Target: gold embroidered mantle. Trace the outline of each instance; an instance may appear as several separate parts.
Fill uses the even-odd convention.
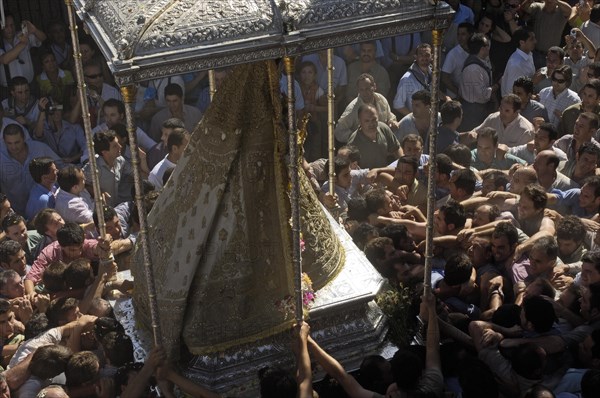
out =
[[[293,272],[291,258],[290,204],[288,193],[289,180],[285,160],[288,133],[282,128],[278,70],[272,60],[258,63],[238,66],[222,85],[203,119],[194,132],[188,149],[157,201],[148,219],[148,236],[156,285],[160,319],[165,346],[172,357],[177,357],[182,341],[193,354],[199,355],[219,351],[278,333],[289,327],[294,319],[277,310],[276,302],[293,293]],[[303,267],[312,279],[315,290],[320,288],[335,277],[344,263],[344,253],[339,241],[333,232],[304,174],[301,173],[301,208],[302,228],[306,249],[303,254]],[[149,329],[150,317],[141,250],[137,251],[131,268],[136,282],[134,299],[139,324]]]

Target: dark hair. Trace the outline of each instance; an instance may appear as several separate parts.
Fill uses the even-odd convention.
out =
[[[59,187],[63,190],[67,192],[71,192],[72,188],[79,184],[79,176],[82,171],[78,166],[72,165],[67,165],[59,170],[57,180]]]
[[[25,224],[25,219],[20,215],[14,212],[10,212],[2,221],[2,229],[4,232],[8,232],[9,227],[17,225],[21,223]]]
[[[112,221],[114,218],[118,216],[118,215],[113,207],[109,206],[103,206],[103,211],[104,219],[104,223]],[[93,221],[96,226],[98,226],[98,219],[97,212],[93,212]]]
[[[72,355],[67,364],[65,371],[67,386],[72,387],[80,386],[96,379],[98,375],[99,367],[99,362],[97,357],[92,351],[82,351]]]
[[[535,241],[532,246],[530,250],[539,249],[549,258],[555,261],[558,256],[558,245],[554,236],[542,236]]]
[[[444,280],[448,286],[457,286],[469,281],[472,274],[473,266],[469,257],[464,253],[460,253],[450,257],[447,261],[445,267]]]
[[[363,73],[357,78],[356,82],[357,86],[359,82],[363,80],[370,80],[371,84],[371,85],[375,84],[375,80],[373,76],[370,74],[366,73]]]
[[[385,237],[392,239],[394,247],[398,249],[400,246],[401,239],[402,240],[408,239],[408,230],[406,226],[402,224],[391,224],[385,226],[380,232],[380,236]]]
[[[258,375],[260,382],[260,398],[267,398],[295,397],[297,392],[298,385],[294,377],[289,372],[282,369],[267,368],[260,369]]]
[[[104,353],[112,366],[119,367],[131,362],[134,360],[133,351],[133,345],[131,339],[125,333],[113,332],[108,333],[100,340]]]
[[[53,214],[59,214],[55,209],[49,208],[44,208],[37,213],[31,222],[32,222],[33,226],[40,235],[44,235],[47,229],[46,226],[50,221]]]
[[[50,329],[47,317],[45,313],[34,313],[29,320],[25,325],[25,329],[24,334],[25,340],[29,340],[41,334]]]
[[[88,282],[92,268],[90,262],[84,258],[80,258],[69,263],[63,274],[64,276],[64,282],[67,288],[74,289],[82,289],[88,286]]]
[[[467,168],[464,169],[460,169],[453,172],[452,178],[456,178],[455,179],[454,183],[457,189],[462,189],[466,194],[470,196],[474,193],[477,180],[475,173],[471,170]]]
[[[422,358],[413,351],[411,350],[410,347],[400,347],[399,349],[394,355],[391,361],[393,377],[399,388],[403,390],[411,390],[415,388],[422,374],[424,363]]]
[[[512,327],[516,325],[520,326],[520,314],[522,310],[521,306],[514,304],[503,304],[493,313],[491,321],[495,324],[503,327],[508,328]]]
[[[71,350],[64,346],[57,344],[53,344],[49,345],[43,346],[35,350],[28,368],[32,375],[40,378],[41,379],[49,379],[64,372],[68,362],[71,357]]]
[[[353,230],[352,235],[353,241],[357,247],[358,247],[362,250],[368,242],[369,235],[371,235],[375,237],[379,237],[379,232],[377,228],[367,222],[362,222]]]
[[[411,166],[412,166],[413,170],[415,173],[418,171],[418,166],[419,168],[418,161],[414,158],[409,156],[403,155],[405,156],[401,156],[398,160],[397,167],[398,168],[401,163],[407,164]]]
[[[183,144],[187,134],[185,129],[179,128],[175,128],[172,133],[168,136],[167,143],[167,150],[170,152],[175,145],[180,146]]]
[[[483,177],[483,181],[492,180],[494,185],[494,189],[496,189],[500,187],[504,190],[506,190],[507,185],[509,182],[509,177],[504,173],[500,171],[493,171],[488,173]]]
[[[9,124],[9,125],[5,127],[3,133],[3,137],[7,136],[8,135],[19,135],[23,138],[25,137],[23,128],[20,125],[16,124]]]
[[[600,157],[600,151],[596,145],[594,143],[590,142],[585,142],[583,143],[582,143],[577,152],[577,156],[580,158],[583,154],[588,154],[593,156]]]
[[[482,48],[486,46],[486,41],[490,42],[489,41],[489,39],[485,34],[481,33],[474,33],[470,38],[468,42],[468,50],[469,54],[476,55],[479,53]]]
[[[169,118],[163,122],[161,127],[164,128],[168,128],[172,129],[177,128],[185,128],[185,124],[181,119],[177,118]]]
[[[502,222],[497,224],[492,234],[493,239],[501,237],[506,237],[510,247],[518,242],[518,231],[516,227],[512,223],[506,222]]]
[[[594,90],[595,90],[597,98],[598,97],[600,97],[600,80],[596,78],[593,78],[589,80],[588,81],[583,87],[582,90],[586,88],[590,88]]]
[[[109,151],[111,142],[117,138],[116,133],[112,130],[108,130],[106,131],[102,131],[95,134],[93,138],[94,146],[94,150],[97,154],[101,156],[104,151]]]
[[[546,355],[542,348],[532,342],[517,346],[517,347],[511,361],[512,368],[517,374],[527,379],[532,380],[540,379],[542,376],[542,372],[546,362]]]
[[[520,42],[523,41],[527,41],[529,38],[531,32],[532,31],[526,28],[518,28],[513,32],[512,37],[514,45],[518,48],[520,48]]]
[[[521,195],[521,196],[525,196],[529,198],[533,203],[534,209],[538,210],[546,208],[547,202],[547,196],[546,192],[542,186],[538,184],[530,184],[525,186]]]
[[[382,237],[378,237],[366,243],[364,248],[364,252],[367,258],[377,269],[385,278],[387,273],[387,272],[381,269],[379,262],[385,259],[386,255],[385,248],[388,245],[393,246],[393,242],[390,238]]]
[[[42,177],[45,175],[49,174],[51,167],[54,163],[54,160],[49,157],[41,157],[37,158],[33,158],[29,164],[29,171],[31,175],[33,180],[37,183],[41,183]]]
[[[57,231],[57,239],[61,247],[80,245],[84,244],[84,232],[81,226],[74,222],[67,222],[64,226]]]
[[[58,375],[64,372],[67,363],[72,353],[68,347],[56,344],[41,346],[35,350],[28,368],[32,375],[42,379],[49,379]]]
[[[12,78],[9,84],[9,87],[10,91],[14,90],[16,86],[27,85],[29,88],[29,83],[27,79],[25,77],[21,76],[16,76]]]
[[[572,215],[567,215],[559,220],[556,224],[556,235],[557,239],[562,240],[573,240],[579,244],[581,244],[585,238],[586,234],[586,230],[584,225],[580,218],[576,216]],[[598,189],[600,189],[600,185],[599,183]]]
[[[165,87],[164,92],[164,97],[168,96],[173,95],[183,98],[184,93],[182,87],[178,84],[174,83],[170,83]]]
[[[593,4],[595,5],[591,8],[590,17],[590,21],[597,24],[600,22],[600,5],[598,4]]]
[[[592,398],[596,396],[598,391],[600,388],[600,369],[591,369],[586,371],[581,380],[581,394],[582,398]],[[600,10],[600,5],[596,5],[593,7],[599,6]]]
[[[437,154],[435,160],[437,168],[438,173],[447,175],[449,177],[451,173],[453,170],[452,160],[448,155],[444,154]]]
[[[523,398],[538,398],[547,397],[546,393],[547,394],[550,394],[551,398],[555,398],[555,395],[552,390],[548,388],[541,384],[536,384],[527,390]]]
[[[359,148],[354,145],[345,145],[341,147],[340,147],[337,152],[337,156],[341,156],[340,152],[345,150],[349,151],[348,157],[351,163],[355,162],[360,163],[361,158]]]
[[[519,96],[515,95],[516,94],[509,93],[502,97],[501,102],[504,102],[509,104],[512,105],[513,109],[515,112],[520,110],[522,105],[522,102]]]
[[[542,296],[546,296],[551,298],[555,298],[556,291],[549,280],[541,276],[537,276],[530,284],[539,283],[540,287],[540,295]]]
[[[0,243],[0,263],[8,264],[10,261],[10,257],[18,254],[22,249],[20,243],[14,240],[6,239]]]
[[[69,297],[61,297],[63,298],[58,298],[51,301],[46,313],[47,319],[48,317],[48,322],[51,327],[56,327],[67,323],[67,317],[68,312],[79,306],[79,300],[75,298]]]
[[[460,102],[455,100],[451,100],[453,101],[448,101],[443,104],[440,109],[441,121],[442,124],[449,124],[453,122],[458,118],[462,117],[463,113],[462,107]]]
[[[125,107],[124,102],[114,98],[110,98],[103,103],[102,107],[103,111],[106,108],[113,107],[117,108],[118,113],[122,115],[126,114],[125,113]]]
[[[571,85],[573,78],[573,72],[570,66],[568,65],[561,65],[552,72],[551,78],[555,78],[554,77],[557,73],[563,75],[566,82],[567,88]],[[564,50],[563,53],[564,55]]]
[[[498,134],[496,130],[490,127],[484,127],[476,131],[477,135],[477,141],[481,138],[491,138],[495,147],[498,143]]]
[[[358,380],[362,387],[370,391],[376,392],[380,394],[385,394],[388,387],[388,382],[385,378],[382,368],[388,363],[386,359],[380,355],[369,355],[362,360],[359,370],[358,376]]]
[[[498,384],[492,372],[487,364],[481,360],[477,358],[467,356],[460,364],[458,378],[462,391],[462,398],[480,398],[484,397],[489,398],[498,398],[499,394]]]
[[[42,280],[44,284],[44,287],[48,292],[55,293],[65,290],[65,286],[64,273],[67,268],[67,264],[61,261],[54,261],[47,266],[44,270],[42,276]]]
[[[534,85],[532,79],[526,76],[521,76],[516,79],[513,84],[513,87],[522,87],[527,94],[532,94],[534,90]]]
[[[377,189],[371,191],[366,194],[365,198],[368,210],[372,213],[376,213],[377,211],[385,206],[385,202],[386,194],[385,190],[381,189]]]
[[[421,90],[414,92],[411,97],[412,102],[413,101],[417,100],[422,102],[427,106],[431,105],[432,97],[430,92],[426,90]]]
[[[125,145],[129,145],[129,138],[127,128],[124,124],[120,123],[116,123],[118,124],[113,125],[111,129],[114,131],[117,138],[121,138],[125,144]]]
[[[526,320],[532,324],[534,331],[541,334],[550,331],[556,319],[556,316],[553,305],[547,300],[540,296],[529,296],[523,300],[523,309]]]
[[[589,263],[594,265],[595,269],[599,272],[600,272],[600,250],[592,250],[594,251],[589,251],[585,253],[582,257],[581,261],[584,262]]]
[[[590,129],[597,130],[599,126],[599,116],[596,114],[592,112],[584,112],[579,115],[579,116],[589,121],[590,125]]]
[[[600,282],[595,282],[597,283],[589,284],[588,288],[590,295],[589,303],[590,305],[590,314],[594,309],[600,312]]]
[[[549,140],[556,140],[558,137],[558,131],[556,127],[551,123],[549,123],[545,122],[540,125],[539,129],[542,130],[546,131],[548,134]]]
[[[459,203],[453,200],[449,200],[446,204],[440,207],[439,211],[444,214],[444,219],[446,224],[453,224],[455,229],[460,229],[464,227],[467,218],[465,212],[464,207]]]
[[[367,207],[367,204],[365,198],[361,196],[357,196],[350,199],[347,203],[347,216],[349,220],[355,220],[359,222],[367,221],[370,213]]]
[[[445,154],[449,156],[452,160],[454,162],[466,168],[470,167],[472,159],[471,151],[467,145],[456,143],[447,147],[443,152]]]

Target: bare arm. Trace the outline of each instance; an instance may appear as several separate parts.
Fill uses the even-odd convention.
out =
[[[310,329],[307,323],[303,322],[302,325],[295,325],[295,334],[293,344],[293,351],[296,358],[297,368],[296,378],[298,386],[298,391],[297,398],[312,398],[313,394],[312,381],[312,375],[310,359],[308,351],[308,334]]]
[[[352,398],[372,398],[374,393],[365,389],[349,374],[345,371],[341,364],[326,352],[309,336],[308,339],[308,347],[314,358],[325,371],[325,372],[338,381],[346,393]]]

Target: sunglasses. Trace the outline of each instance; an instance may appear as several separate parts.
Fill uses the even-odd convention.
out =
[[[558,84],[563,84],[567,81],[564,79],[552,78],[552,81],[555,82],[560,83]]]
[[[91,75],[85,75],[85,77],[91,79],[95,79],[103,76],[102,72],[97,74]]]

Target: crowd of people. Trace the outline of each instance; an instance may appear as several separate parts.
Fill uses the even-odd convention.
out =
[[[297,116],[310,115],[303,167],[323,205],[338,215],[359,248],[394,288],[414,291],[414,315],[424,344],[401,346],[390,362],[379,356],[366,357],[354,378],[310,337],[308,324],[296,325],[292,347],[298,363],[295,375],[274,368],[260,371],[262,397],[313,396],[311,359],[337,381],[339,389],[319,390],[320,396],[381,397],[419,396],[494,397],[591,397],[600,385],[600,177],[600,53],[600,4],[585,0],[570,4],[560,0],[447,1],[456,13],[443,41],[440,103],[432,104],[432,49],[430,32],[408,34],[335,49],[334,67],[337,154],[334,160],[334,188],[329,187],[327,152],[327,56],[325,51],[299,57],[295,84]],[[49,23],[45,30],[7,15],[0,50],[0,225],[0,330],[2,341],[0,396],[41,397],[147,397],[156,383],[168,397],[173,383],[193,396],[218,396],[186,379],[168,365],[162,348],[154,347],[144,363],[134,363],[132,342],[115,318],[108,299],[128,294],[134,282],[114,280],[116,270],[126,270],[139,228],[137,208],[133,202],[133,168],[122,97],[94,42],[83,35],[80,40],[87,101],[93,132],[93,154],[88,149],[83,131],[82,108],[76,89],[72,51],[64,22]],[[135,107],[138,149],[148,210],[181,158],[194,129],[211,102],[206,71],[140,83]],[[422,296],[429,167],[433,167],[436,182],[431,291]],[[95,203],[102,203],[107,237],[99,237]],[[102,198],[94,198],[90,157],[95,159]],[[436,132],[436,157],[429,157],[430,130]],[[217,91],[231,71],[215,70]],[[433,105],[439,105],[438,126],[430,126]],[[288,84],[282,75],[281,90],[284,95]]]

